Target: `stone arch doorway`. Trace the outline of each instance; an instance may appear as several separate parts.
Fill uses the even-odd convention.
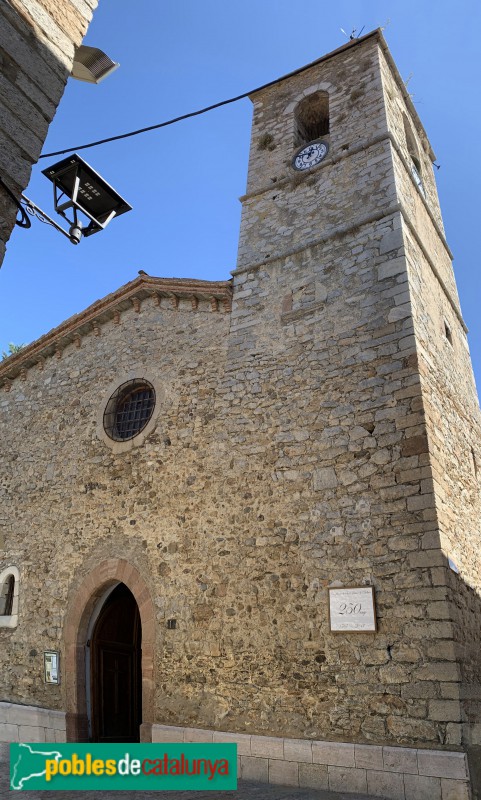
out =
[[[86,683],[89,724],[89,738],[95,742],[139,742],[142,716],[141,673],[141,622],[137,604],[133,595],[124,583],[119,583],[108,595],[100,608],[87,643]]]
[[[151,741],[154,703],[154,676],[153,672],[154,658],[155,616],[153,604],[148,587],[137,569],[122,559],[110,559],[101,563],[85,577],[71,597],[66,617],[64,631],[65,648],[64,675],[64,701],[67,714],[67,741],[84,742],[99,735],[99,723],[93,720],[93,729],[89,734],[88,702],[91,680],[87,681],[87,650],[105,612],[103,622],[98,631],[98,643],[108,646],[109,638],[115,630],[115,621],[119,613],[119,607],[115,605],[109,612],[109,597],[120,601],[119,593],[124,595],[123,604],[131,594],[132,599],[127,601],[135,618],[135,607],[139,616],[137,624],[132,618],[133,626],[138,625],[137,640],[141,632],[141,656],[138,661],[138,677],[137,684],[141,697],[137,698],[138,718],[136,724],[140,730],[135,739],[142,741]],[[92,615],[100,603],[100,611],[95,626],[91,626]],[[116,668],[121,672],[125,667],[125,659],[123,667],[119,662]],[[131,646],[135,646],[135,635],[133,635]],[[110,668],[116,669],[111,658]],[[122,647],[126,642],[116,642]],[[124,680],[118,673],[117,680]],[[95,699],[91,708],[94,712]],[[114,741],[107,738],[100,741]],[[126,588],[120,590],[120,585]]]

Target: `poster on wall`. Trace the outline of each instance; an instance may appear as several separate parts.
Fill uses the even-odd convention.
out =
[[[46,651],[44,654],[44,676],[46,684],[59,684],[59,651]]]
[[[361,587],[329,588],[329,623],[331,632],[357,632],[361,633],[376,632],[377,628],[374,595],[374,587],[370,586]]]

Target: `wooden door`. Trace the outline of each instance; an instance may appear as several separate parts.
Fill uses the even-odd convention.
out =
[[[139,611],[134,597],[124,584],[119,584],[108,597],[95,626],[91,643],[91,688],[92,710],[92,739],[96,742],[138,742],[141,719],[141,629]]]

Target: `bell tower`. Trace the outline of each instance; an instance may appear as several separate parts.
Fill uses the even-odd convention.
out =
[[[308,585],[319,586],[315,604],[326,607],[329,586],[374,586],[379,626],[369,645],[358,635],[334,636],[321,618],[319,640],[336,666],[335,716],[327,714],[321,726],[339,741],[374,741],[381,744],[479,753],[481,741],[481,635],[479,622],[481,606],[480,414],[466,336],[434,180],[432,148],[380,31],[375,31],[255,92],[247,188],[243,205],[232,314],[230,366],[233,371],[249,366],[263,403],[265,395],[277,398],[271,406],[270,474],[288,506],[284,520],[299,532],[298,560]],[[261,415],[247,408],[262,440]]]
[[[310,66],[253,95],[254,113],[246,197],[244,198],[238,268],[269,261],[311,247],[335,234],[341,226],[360,224],[374,214],[388,212],[396,196],[387,136],[387,120],[378,49],[374,40],[368,39],[362,45],[357,43],[357,50],[349,45]],[[321,147],[325,155],[319,162],[306,155],[312,149]],[[303,155],[296,166],[292,160],[300,148]]]

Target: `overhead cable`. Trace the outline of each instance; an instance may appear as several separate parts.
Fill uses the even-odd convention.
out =
[[[337,51],[322,57],[304,66],[281,77],[256,88],[243,93],[237,96],[214,104],[190,113],[185,114],[163,122],[132,131],[84,144],[71,147],[53,152],[42,154],[39,158],[46,158],[78,151],[127,138],[172,125],[178,122],[197,116],[201,115],[218,108],[234,103],[269,87],[279,83],[296,75],[304,72],[322,61],[325,61],[334,55]],[[352,45],[352,41],[348,44],[339,49],[344,49]]]

